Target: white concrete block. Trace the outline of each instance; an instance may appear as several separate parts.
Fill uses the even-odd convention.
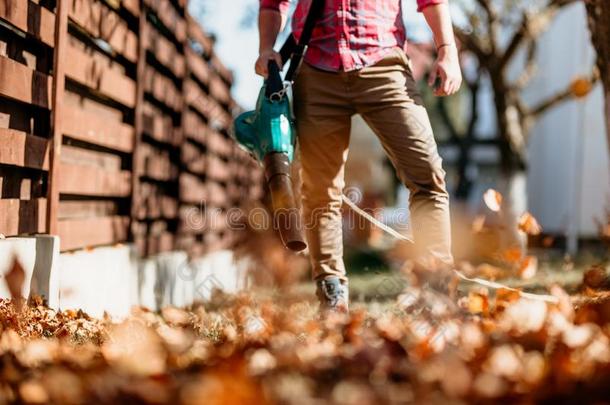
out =
[[[36,238],[32,237],[17,237],[13,238],[0,239],[0,298],[12,298],[4,276],[11,271],[14,260],[18,261],[24,271],[24,281],[21,290],[21,294],[23,298],[29,297],[32,277],[36,260]]]
[[[224,250],[209,254],[192,262],[190,266],[195,269],[194,301],[206,301],[210,299],[213,291],[218,289],[228,293],[234,293],[247,286],[247,280],[246,267],[235,260],[233,251],[228,250]]]
[[[27,298],[31,294],[42,295],[47,301],[50,308],[57,308],[58,302],[58,272],[57,268],[59,255],[59,239],[53,236],[45,235],[35,235],[37,236],[0,239],[0,279],[0,298],[10,298],[10,293],[4,279],[4,274],[11,270],[14,259],[18,260],[24,271],[24,280],[21,291],[22,297]]]
[[[60,309],[79,308],[93,316],[100,317],[106,312],[114,318],[119,319],[129,314],[130,309],[135,300],[133,296],[137,287],[132,285],[137,278],[137,265],[132,247],[128,245],[105,247],[62,254],[60,258],[60,288],[59,303]]]
[[[161,286],[157,274],[157,261],[153,258],[141,260],[138,265],[138,304],[151,310],[156,311],[160,309],[162,296]]]
[[[112,246],[59,254],[59,238],[45,235],[35,237],[0,239],[0,278],[11,269],[13,256],[19,260],[26,273],[21,295],[40,294],[46,297],[50,307],[57,309],[81,309],[92,316],[101,317],[105,312],[118,320],[128,315],[132,306],[141,305],[152,310],[158,310],[166,306],[185,307],[196,301],[209,300],[214,289],[219,289],[229,293],[234,293],[247,286],[245,262],[235,262],[233,252],[227,250],[211,253],[192,262],[183,251],[170,252],[144,259],[136,257],[135,250],[131,245]],[[0,281],[0,297],[7,298],[11,295],[5,283]]]

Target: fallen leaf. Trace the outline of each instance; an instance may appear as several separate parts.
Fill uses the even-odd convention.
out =
[[[486,295],[475,292],[470,292],[468,295],[468,312],[475,314],[487,314],[489,311],[489,303],[488,296]]]
[[[506,344],[491,349],[491,351],[483,367],[488,372],[500,377],[504,377],[510,380],[516,381],[520,378],[523,368],[518,352],[519,350],[519,346]]]
[[[485,398],[496,398],[501,396],[505,394],[508,388],[507,384],[502,378],[490,373],[484,372],[476,377],[474,384],[474,389],[477,394]]]
[[[44,387],[39,381],[30,380],[22,383],[19,387],[19,393],[22,399],[25,403],[38,404],[49,403],[49,397]]]
[[[532,278],[536,275],[538,267],[538,261],[537,257],[533,256],[526,256],[522,261],[518,269],[518,273],[521,279],[527,280]]]
[[[528,212],[524,212],[519,218],[518,223],[518,229],[525,233],[529,235],[538,235],[542,232],[542,228],[538,222],[532,214]]]
[[[162,347],[160,338],[152,330],[141,323],[136,321],[127,321],[112,327],[108,341],[102,347],[102,352],[107,361],[118,368],[130,373],[137,375],[154,375],[163,373],[166,368],[166,354]]]
[[[583,278],[583,283],[585,286],[596,290],[606,288],[610,285],[610,279],[605,268],[600,265],[593,265],[584,273]]]
[[[502,260],[506,261],[507,263],[516,264],[520,263],[524,256],[524,254],[523,250],[519,247],[515,246],[515,247],[508,248],[504,250],[501,252],[501,256]]]
[[[546,303],[539,301],[523,298],[508,306],[503,313],[499,321],[500,327],[507,331],[513,331],[519,334],[524,334],[530,332],[538,332],[543,326],[548,312]]]
[[[190,321],[190,316],[187,311],[174,307],[166,307],[161,310],[161,314],[165,321],[171,324],[179,326],[183,326],[187,325]]]
[[[496,212],[500,212],[503,199],[502,194],[497,191],[493,189],[489,189],[483,194],[483,199],[486,205],[490,210]]]

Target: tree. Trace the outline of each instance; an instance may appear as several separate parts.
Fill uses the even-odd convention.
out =
[[[597,53],[597,64],[603,84],[606,104],[606,113],[605,111],[609,153],[610,151],[610,3],[606,0],[586,0],[586,6],[589,26],[591,33],[592,41]]]
[[[517,216],[526,208],[526,184],[525,171],[527,167],[526,149],[532,127],[543,114],[559,104],[574,98],[585,97],[599,78],[599,70],[595,67],[587,77],[579,77],[557,93],[532,104],[525,101],[523,92],[536,73],[537,53],[541,35],[547,30],[558,13],[567,6],[580,0],[473,0],[458,3],[466,24],[455,24],[454,29],[461,46],[462,59],[464,63],[464,89],[470,96],[469,105],[470,115],[465,123],[456,122],[449,106],[450,100],[440,99],[439,110],[450,136],[450,143],[457,145],[459,152],[457,164],[458,183],[455,196],[464,200],[468,197],[472,180],[468,176],[471,146],[479,144],[494,144],[500,152],[500,183],[498,187],[505,195],[506,229],[516,229]],[[496,116],[495,139],[475,139],[475,129],[478,118],[479,89],[488,83],[493,95],[493,107]],[[525,240],[517,231],[508,238],[507,244],[524,246]],[[604,32],[599,40],[608,46],[607,26],[600,25],[599,30]],[[607,6],[607,0],[598,0],[597,3],[603,3]]]

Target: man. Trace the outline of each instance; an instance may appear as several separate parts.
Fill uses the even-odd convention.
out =
[[[410,61],[405,53],[406,36],[402,18],[401,0],[326,0],[324,10],[315,27],[294,90],[298,139],[301,160],[302,194],[308,245],[322,310],[348,311],[347,277],[344,264],[341,222],[342,191],[344,186],[344,168],[348,153],[351,116],[359,113],[379,138],[400,179],[410,190],[410,207],[420,273],[438,268],[448,269],[453,264],[450,235],[449,200],[442,167],[427,114],[413,78]],[[438,55],[428,80],[437,96],[451,95],[460,88],[461,75],[447,0],[417,0],[418,5],[432,31]],[[281,58],[273,49],[278,34],[284,26],[290,0],[260,0],[259,28],[260,54],[255,67],[257,73],[266,78],[268,61],[274,58],[281,66]],[[298,40],[312,0],[299,0],[293,19],[293,32]]]

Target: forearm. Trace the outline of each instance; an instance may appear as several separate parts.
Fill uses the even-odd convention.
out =
[[[455,40],[449,8],[447,3],[440,3],[442,4],[431,5],[423,9],[422,12],[433,34],[435,45],[436,43],[437,48],[442,45],[450,44],[452,47],[455,43]]]
[[[275,44],[278,35],[283,28],[286,22],[286,17],[281,13],[277,11],[269,9],[261,9],[259,13],[258,23],[259,29],[259,51],[260,53],[271,50]]]

